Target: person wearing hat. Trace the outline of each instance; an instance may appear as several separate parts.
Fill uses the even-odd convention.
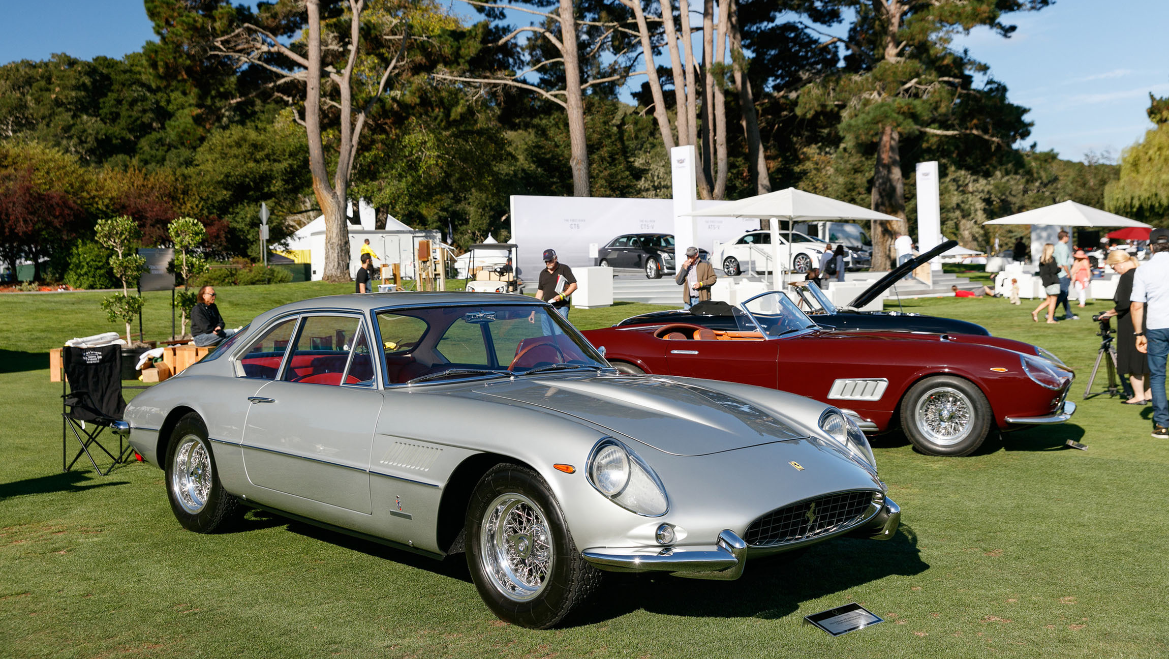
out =
[[[543,253],[543,258],[546,267],[540,273],[537,290],[535,294],[536,299],[549,302],[560,315],[567,319],[570,306],[570,297],[577,288],[577,283],[569,266],[559,263],[554,249],[546,249]]]
[[[699,252],[696,247],[692,246],[685,249],[687,258],[679,267],[675,278],[676,284],[683,286],[683,310],[688,310],[697,303],[711,299],[710,289],[716,281],[716,276],[712,265],[699,259]]]
[[[1166,229],[1154,229],[1150,235],[1150,249],[1152,256],[1134,275],[1130,301],[1130,315],[1133,325],[1137,351],[1147,354],[1153,407],[1153,437],[1167,439],[1168,409],[1166,377],[1170,328],[1170,255],[1166,254],[1170,243]]]

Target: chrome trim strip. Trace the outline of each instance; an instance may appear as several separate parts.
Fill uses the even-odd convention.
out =
[[[393,510],[388,510],[389,514],[396,517],[402,518],[408,520],[412,520],[412,516],[411,514]]]
[[[159,432],[160,428],[156,428],[141,426],[132,426],[130,430],[137,430],[153,432]]]
[[[702,546],[614,548],[590,548],[582,552],[583,558],[597,568],[608,571],[623,572],[669,572],[682,577],[718,580],[735,580],[742,575],[747,560],[747,545],[736,533],[725,529],[719,534],[715,545]]]
[[[253,445],[241,443],[237,445],[244,449],[250,449],[297,459],[315,462],[355,471],[368,473],[368,469],[361,467],[357,467],[308,456],[290,453]]]
[[[698,355],[700,353],[696,350],[671,350],[670,353],[673,354]]]
[[[1036,425],[1041,425],[1060,424],[1069,420],[1075,412],[1076,408],[1076,404],[1071,401],[1064,401],[1062,413],[1047,416],[1037,417],[1006,417],[1005,422],[1009,424]]]
[[[382,472],[371,470],[369,470],[369,474],[420,485],[441,489],[442,485],[402,477]]]
[[[209,437],[208,440],[214,443],[218,443],[227,445],[236,446],[238,447],[243,445],[241,443]]]

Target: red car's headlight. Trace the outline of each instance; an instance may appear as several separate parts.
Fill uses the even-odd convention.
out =
[[[1021,354],[1022,367],[1026,374],[1036,383],[1051,390],[1059,390],[1065,382],[1065,376],[1046,360]]]

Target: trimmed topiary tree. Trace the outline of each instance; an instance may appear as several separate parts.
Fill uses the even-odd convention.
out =
[[[204,272],[208,268],[205,259],[191,252],[203,242],[207,235],[204,225],[196,219],[188,217],[180,217],[170,223],[168,231],[176,251],[174,262],[174,268],[182,280],[184,290],[176,292],[174,304],[180,310],[181,322],[179,336],[185,336],[188,315],[198,301],[196,291],[189,290],[188,285],[190,279]]]
[[[129,296],[129,287],[137,285],[145,266],[145,259],[131,251],[141,236],[141,232],[135,222],[128,215],[98,221],[95,232],[97,241],[116,253],[109,259],[110,267],[122,285],[122,291],[104,299],[100,305],[106,312],[111,323],[120,319],[125,323],[127,344],[132,346],[131,333],[131,324],[135,315],[140,313],[145,301],[139,295]]]

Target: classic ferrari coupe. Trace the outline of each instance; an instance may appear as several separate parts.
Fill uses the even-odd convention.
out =
[[[623,321],[614,327],[583,332],[594,345],[606,349],[609,361],[621,371],[632,374],[659,374],[715,379],[778,389],[838,405],[868,433],[880,433],[900,426],[915,447],[928,454],[962,456],[977,451],[992,427],[1007,431],[1030,425],[1063,423],[1074,414],[1075,404],[1065,399],[1073,377],[1072,371],[1050,352],[1030,344],[997,337],[947,333],[835,331],[818,326],[783,292],[768,292],[750,299],[739,307],[729,307],[723,324],[736,329],[713,329],[706,323],[642,318],[643,322]]]
[[[165,470],[164,484],[175,516],[186,529],[207,534],[224,528],[248,505],[436,558],[464,551],[475,586],[489,608],[503,620],[536,629],[556,625],[596,588],[601,571],[652,571],[702,579],[737,579],[749,559],[791,551],[844,534],[884,540],[896,534],[901,514],[879,477],[868,441],[855,423],[834,406],[767,388],[683,378],[623,375],[546,303],[507,294],[394,293],[317,298],[263,313],[201,362],[136,396],[125,411],[131,444],[147,461]]]

